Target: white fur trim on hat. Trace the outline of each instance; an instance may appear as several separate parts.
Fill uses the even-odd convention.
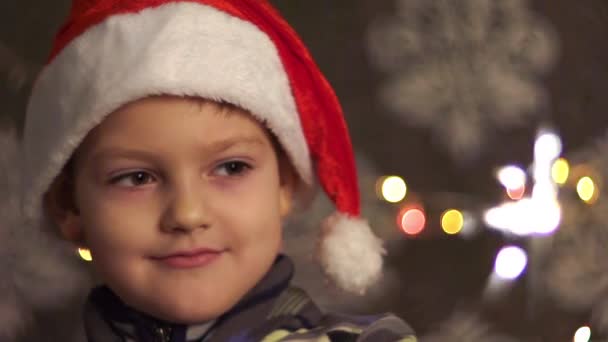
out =
[[[325,273],[341,288],[350,292],[362,294],[374,283],[378,280],[382,272],[383,257],[385,250],[382,244],[382,240],[375,236],[367,222],[361,218],[349,217],[344,214],[336,212],[324,221],[322,225],[322,231],[317,252],[317,257]]]
[[[130,14],[115,15],[86,31],[65,47],[43,70],[34,87],[27,111],[25,135],[26,179],[33,181],[30,187],[26,190],[24,208],[30,218],[39,219],[42,195],[88,132],[103,120],[105,116],[128,103],[147,96],[161,94],[195,96],[228,102],[248,110],[274,132],[304,182],[312,185],[312,169],[309,153],[288,79],[275,46],[267,36],[254,25],[209,6],[188,2],[176,2]]]

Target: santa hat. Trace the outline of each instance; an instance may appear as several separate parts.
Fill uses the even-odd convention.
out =
[[[315,175],[338,211],[323,223],[317,253],[318,260],[327,275],[345,290],[363,293],[381,274],[383,249],[381,242],[360,216],[360,203],[354,158],[351,143],[339,103],[333,90],[294,31],[266,0],[74,0],[68,20],[56,36],[50,58],[34,85],[27,111],[24,141],[26,178],[32,182],[24,195],[24,208],[28,217],[34,220],[44,220],[41,202],[42,196],[86,134],[109,114],[127,103],[152,95],[194,96],[231,103],[249,111],[272,131],[286,152],[303,183],[312,187]]]

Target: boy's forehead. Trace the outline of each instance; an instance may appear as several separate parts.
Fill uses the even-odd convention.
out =
[[[181,97],[165,95],[148,97],[131,102],[106,115],[103,120],[88,133],[84,140],[96,141],[103,135],[115,133],[124,133],[136,135],[140,133],[146,133],[146,128],[155,128],[163,133],[168,131],[162,128],[184,123],[185,128],[192,128],[195,120],[201,120],[201,116],[213,117],[212,123],[222,123],[222,121],[230,121],[230,127],[236,129],[242,127],[252,127],[246,123],[254,123],[254,126],[264,126],[252,115],[246,111],[228,103],[221,103],[201,98],[187,97]],[[267,127],[262,127],[265,131]]]
[[[142,147],[135,144],[128,146],[120,144],[110,143],[96,146],[89,152],[93,160],[102,160],[116,157],[153,158],[156,154],[155,152]],[[224,139],[219,139],[207,142],[201,146],[201,151],[219,153],[234,147],[237,146],[246,145],[254,147],[258,146],[262,147],[268,145],[267,141],[262,136],[246,135],[242,135],[238,136],[229,136]]]
[[[166,140],[194,143],[203,152],[220,152],[238,145],[262,146],[272,144],[274,140],[270,131],[249,113],[235,106],[194,98],[156,97],[143,99],[130,104],[110,114],[84,138],[77,151],[81,158],[86,155],[86,159],[101,160],[117,156],[132,157],[150,157],[156,149],[171,150],[171,145],[163,146]],[[202,119],[200,115],[207,115]]]

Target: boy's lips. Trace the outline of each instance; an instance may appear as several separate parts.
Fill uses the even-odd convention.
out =
[[[219,257],[220,257],[225,250],[206,248],[197,248],[199,249],[185,250],[174,252],[158,257],[151,258],[173,268],[189,268],[202,267],[207,265],[214,261]]]

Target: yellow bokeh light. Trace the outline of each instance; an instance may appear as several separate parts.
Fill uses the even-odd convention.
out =
[[[90,252],[90,250],[83,248],[78,248],[78,253],[81,259],[82,259],[89,262],[92,261],[92,256]]]
[[[464,225],[464,218],[463,214],[459,211],[455,209],[451,209],[443,213],[441,219],[441,225],[444,232],[450,235],[458,234],[462,229]]]
[[[381,188],[381,192],[382,198],[388,202],[392,203],[396,203],[401,201],[405,198],[407,191],[407,187],[405,181],[401,177],[397,176],[387,176],[382,181]]]
[[[568,178],[570,172],[570,168],[569,164],[567,160],[563,158],[558,158],[552,166],[551,172],[553,181],[558,184],[561,185],[565,184]]]
[[[595,184],[591,177],[586,176],[581,178],[580,178],[578,182],[576,187],[578,195],[579,195],[580,199],[587,203],[593,203],[597,200],[598,194]]]

